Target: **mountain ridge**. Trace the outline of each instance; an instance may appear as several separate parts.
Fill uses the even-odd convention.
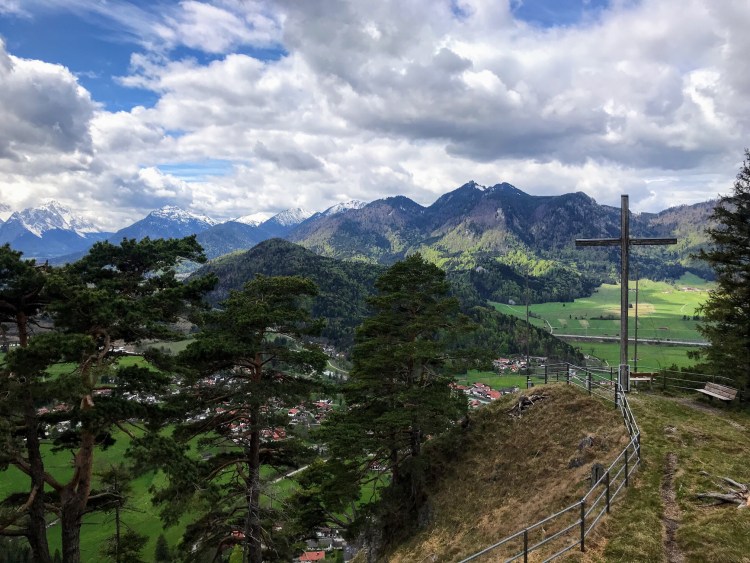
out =
[[[269,238],[281,237],[299,244],[321,255],[354,261],[389,264],[413,252],[420,252],[430,260],[449,270],[485,266],[487,261],[506,263],[519,251],[528,257],[529,269],[538,268],[539,262],[552,262],[562,266],[579,264],[590,275],[612,281],[616,268],[616,249],[575,249],[575,238],[619,238],[619,209],[599,203],[581,191],[558,195],[531,195],[506,182],[487,187],[472,181],[440,196],[430,206],[423,206],[401,194],[366,203],[354,201],[338,204],[314,214],[301,209],[286,210],[258,224],[260,217],[251,215],[217,224],[210,219],[173,207],[162,208],[116,233],[105,236],[89,234],[90,240],[75,241],[72,253],[69,244],[47,245],[47,253],[70,254],[52,259],[58,263],[76,259],[95,241],[106,238],[117,244],[122,238],[171,237],[195,234],[210,259],[232,252],[247,249]],[[708,225],[715,200],[687,206],[679,206],[654,213],[631,214],[632,236],[678,236],[679,243],[676,248],[638,249],[644,267],[652,268],[656,264],[670,276],[677,277],[688,268],[700,275],[709,275],[707,269],[691,261],[689,256],[708,242],[702,230]],[[26,252],[33,246],[30,256],[41,257],[44,246],[33,238],[21,239],[17,235],[0,238]],[[0,228],[7,233],[12,229],[4,223]]]

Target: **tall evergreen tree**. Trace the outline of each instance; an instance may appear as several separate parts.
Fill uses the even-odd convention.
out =
[[[160,534],[157,539],[155,546],[154,557],[154,561],[157,563],[170,563],[172,560],[171,550],[164,534]]]
[[[335,519],[358,500],[365,482],[390,475],[390,485],[382,491],[380,503],[391,516],[390,522],[396,529],[414,516],[424,501],[422,447],[430,436],[444,431],[466,412],[466,401],[463,394],[453,392],[449,384],[454,380],[446,369],[453,359],[449,345],[457,335],[471,329],[468,319],[460,313],[458,300],[450,296],[450,288],[443,271],[416,254],[392,266],[376,282],[378,294],[368,300],[373,313],[358,330],[352,356],[353,368],[343,390],[347,408],[331,416],[324,426],[323,435],[328,444],[330,459],[314,466],[302,480],[303,489],[298,500],[302,517],[309,524],[317,520]]]
[[[196,339],[179,357],[179,361],[191,368],[182,383],[182,392],[172,399],[177,426],[173,440],[157,433],[135,443],[140,456],[165,470],[169,478],[168,487],[157,494],[156,499],[164,508],[162,516],[169,525],[188,510],[200,516],[186,531],[182,544],[191,552],[213,551],[217,553],[233,545],[241,544],[244,562],[258,563],[262,560],[287,560],[291,557],[273,537],[273,527],[281,517],[275,513],[271,502],[260,503],[262,496],[268,498],[270,485],[261,478],[261,466],[283,471],[312,456],[288,431],[289,408],[307,399],[320,385],[316,373],[325,367],[327,357],[316,346],[306,343],[305,336],[319,328],[308,312],[311,298],[316,294],[315,284],[301,277],[258,277],[246,284],[242,291],[232,292],[220,310],[206,314]],[[187,446],[197,438],[208,455],[200,459],[187,454]]]
[[[80,559],[80,532],[83,514],[110,495],[93,489],[93,462],[97,447],[112,444],[112,428],[118,427],[127,432],[127,421],[134,418],[146,419],[158,407],[149,403],[148,396],[170,385],[169,376],[138,367],[118,368],[118,355],[113,349],[114,342],[134,343],[146,338],[166,338],[177,335],[171,324],[213,284],[212,280],[198,279],[184,285],[176,279],[174,266],[180,259],[205,260],[193,236],[180,240],[124,240],[119,246],[99,242],[78,262],[46,274],[43,294],[49,302],[45,310],[55,325],[29,339],[27,345],[9,352],[0,372],[4,392],[0,397],[1,406],[13,420],[20,420],[26,435],[26,441],[11,426],[3,426],[3,462],[13,465],[31,478],[33,487],[40,478],[49,492],[41,494],[45,506],[59,517],[62,530],[62,555],[64,563],[78,563]],[[72,451],[72,477],[59,482],[46,470],[33,441],[27,439],[32,428],[41,433],[45,426],[66,422],[69,428],[56,439],[56,447]],[[69,361],[70,370],[48,377],[48,367]],[[115,376],[118,386],[106,392],[101,383],[101,376]],[[34,416],[26,416],[27,404],[33,404]]]
[[[0,535],[24,535],[29,542],[36,561],[47,563],[51,561],[46,533],[46,511],[43,491],[45,486],[44,467],[41,452],[42,435],[37,412],[37,403],[44,398],[39,397],[38,374],[30,374],[29,378],[14,373],[5,366],[0,367],[0,433],[7,440],[0,449],[0,469],[17,461],[14,455],[19,437],[15,429],[22,428],[26,452],[24,463],[25,470],[30,479],[30,489],[26,498],[18,498],[15,507],[0,517]],[[32,327],[38,325],[40,316],[49,302],[44,294],[49,268],[36,265],[33,260],[23,260],[22,253],[12,250],[8,244],[0,247],[0,327],[5,335],[10,329],[18,336],[20,347],[27,347]],[[1,503],[6,506],[14,504],[11,499],[6,499]]]
[[[750,152],[746,149],[743,165],[735,181],[732,194],[721,197],[712,217],[717,225],[706,230],[713,244],[710,249],[701,251],[699,257],[707,261],[716,273],[717,288],[709,292],[709,298],[700,310],[705,322],[698,327],[711,344],[707,351],[708,360],[716,372],[733,377],[738,385],[747,389],[750,385]]]

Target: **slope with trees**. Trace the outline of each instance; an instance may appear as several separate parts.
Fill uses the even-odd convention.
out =
[[[312,303],[311,314],[315,317],[325,317],[326,323],[320,335],[338,347],[347,348],[352,345],[355,328],[366,314],[365,297],[372,293],[375,280],[384,268],[372,264],[347,262],[320,256],[298,245],[279,239],[271,239],[260,244],[248,251],[227,256],[211,262],[198,271],[195,275],[215,274],[219,280],[216,289],[207,295],[210,302],[216,304],[226,298],[232,290],[239,290],[244,283],[259,274],[270,276],[285,276],[300,275],[313,281],[318,288],[318,293]]]

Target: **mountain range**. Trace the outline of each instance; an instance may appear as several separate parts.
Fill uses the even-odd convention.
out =
[[[0,244],[7,243],[27,256],[59,263],[76,259],[96,241],[106,239],[116,243],[125,238],[196,236],[210,258],[248,249],[275,236],[292,241],[321,255],[362,262],[389,264],[415,251],[448,270],[492,272],[502,268],[538,278],[560,270],[601,280],[615,277],[618,249],[576,249],[575,238],[619,238],[620,208],[602,205],[582,192],[553,196],[532,196],[505,182],[488,187],[470,182],[438,198],[431,206],[423,206],[402,195],[366,203],[353,201],[316,213],[294,208],[265,220],[252,215],[221,223],[172,207],[164,207],[116,233],[101,233],[54,202],[47,202],[40,207],[13,213],[0,227]],[[631,237],[678,237],[678,245],[670,247],[638,247],[634,262],[659,277],[679,277],[687,268],[701,275],[710,274],[705,266],[693,262],[689,255],[707,242],[704,231],[716,202],[711,201],[688,206],[680,206],[656,213],[631,214]]]

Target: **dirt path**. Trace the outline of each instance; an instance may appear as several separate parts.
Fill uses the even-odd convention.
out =
[[[677,468],[677,463],[678,459],[676,454],[669,452],[666,456],[661,489],[661,497],[664,509],[662,519],[665,532],[663,542],[665,555],[668,563],[684,563],[684,557],[677,544],[676,535],[680,522],[680,511],[679,506],[676,500],[676,495],[674,485],[674,478]]]

